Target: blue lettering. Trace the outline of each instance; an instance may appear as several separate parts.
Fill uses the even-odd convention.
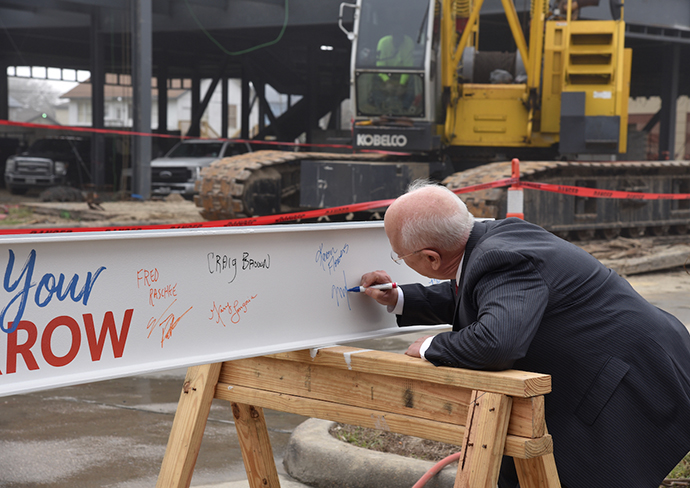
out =
[[[36,285],[31,282],[35,264],[36,254],[36,250],[31,250],[18,279],[12,284],[10,284],[10,278],[14,264],[15,257],[13,252],[10,248],[8,262],[3,282],[4,289],[8,292],[14,292],[18,287],[21,280],[24,279],[24,283],[22,288],[19,293],[14,296],[3,309],[0,313],[0,329],[5,332],[12,333],[17,329],[18,325],[22,318],[26,304],[30,288]],[[18,310],[10,328],[4,328],[5,316],[9,308],[17,300],[19,300]]]
[[[47,272],[42,278],[39,283],[35,296],[35,300],[36,304],[40,307],[45,307],[49,303],[56,291],[55,280],[55,276]],[[40,302],[40,296],[42,288],[45,288],[48,293],[48,295],[44,301]],[[47,284],[50,281],[52,281],[52,285]]]
[[[331,294],[333,299],[335,299],[338,307],[340,306],[340,299],[346,299],[347,303],[348,310],[351,310],[349,299],[349,296],[347,284],[347,279],[343,270],[344,285],[343,287],[332,285],[332,290]]]
[[[23,279],[23,284],[21,288],[11,299],[0,313],[0,329],[7,333],[13,333],[22,319],[31,287],[36,287],[36,283],[32,281],[33,274],[36,261],[36,250],[31,250],[19,276],[15,282],[10,284],[15,258],[13,251],[9,249],[9,258],[3,282],[4,290],[10,293],[18,289]],[[83,287],[77,293],[77,285],[80,279],[78,274],[74,275],[65,289],[65,275],[61,273],[56,283],[55,275],[47,273],[42,276],[35,291],[34,300],[37,306],[42,308],[47,306],[55,295],[59,301],[64,301],[68,296],[76,303],[80,301],[87,306],[92,289],[98,277],[106,268],[102,266],[94,274],[87,272]],[[5,317],[9,309],[17,301],[19,301],[16,316],[8,328],[4,328]]]
[[[349,252],[349,245],[346,243],[341,249],[337,250],[333,247],[329,250],[324,250],[324,245],[321,243],[315,255],[315,262],[319,264],[324,271],[328,269],[329,274],[336,270],[342,260],[343,256]]]

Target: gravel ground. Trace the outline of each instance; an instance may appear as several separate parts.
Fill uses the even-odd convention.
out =
[[[110,195],[101,196],[99,203],[90,206],[88,202],[40,202],[37,193],[20,196],[11,194],[3,188],[0,192],[0,228],[93,227],[185,223],[204,221],[193,202],[186,200],[178,195],[174,195],[165,200],[133,201],[116,200]]]

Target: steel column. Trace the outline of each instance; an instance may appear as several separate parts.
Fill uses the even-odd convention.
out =
[[[221,138],[228,138],[228,114],[229,100],[228,77],[224,74],[221,79]]]
[[[250,91],[248,71],[247,65],[243,63],[241,83],[241,138],[246,140],[249,139],[250,129]]]
[[[201,136],[201,120],[216,89],[219,82],[222,78],[228,63],[228,59],[227,56],[217,76],[213,78],[211,83],[206,92],[203,100],[194,109],[194,102],[192,113],[191,124],[187,134],[193,136]],[[200,79],[199,82],[198,95],[200,95]],[[200,98],[200,96],[193,95],[193,98]]]
[[[306,142],[310,144],[314,142],[314,129],[318,127],[319,115],[319,92],[320,88],[319,81],[319,69],[317,64],[318,60],[317,56],[319,48],[318,44],[311,42],[307,46],[308,52],[307,56],[308,64],[308,75],[309,91],[306,96],[308,105],[308,114],[306,138]]]
[[[265,99],[265,84],[262,80],[252,79],[252,81],[256,95],[259,101],[258,108],[259,116],[258,125],[258,129],[259,133],[263,132],[265,128],[265,119],[266,115],[265,108],[265,104],[261,101]]]
[[[0,119],[5,120],[9,120],[9,85],[7,73],[8,64],[4,60],[0,62]]]
[[[661,96],[662,100],[659,141],[659,159],[675,159],[675,137],[676,119],[680,65],[680,44],[667,45],[664,51],[663,69],[662,92]]]
[[[133,132],[151,133],[151,123],[152,35],[152,0],[131,0],[132,24],[132,74],[133,96]],[[151,184],[150,163],[152,150],[151,138],[147,136],[135,136],[132,166],[132,185],[133,193],[137,194],[144,199],[150,198],[151,190]]]
[[[199,137],[200,135],[200,124],[195,125],[194,121],[197,113],[198,114],[201,101],[201,79],[197,72],[192,76],[191,83],[192,83],[191,90],[191,103],[190,126],[187,132],[186,136]]]
[[[164,134],[168,133],[167,123],[168,115],[168,61],[167,56],[162,55],[157,70],[157,109],[158,133]]]
[[[105,83],[104,48],[103,38],[100,32],[100,21],[101,13],[99,7],[94,7],[91,14],[90,33],[90,67],[92,91],[92,128],[101,129],[105,127],[104,120],[105,113],[104,90]],[[102,189],[105,184],[105,143],[103,134],[94,133],[91,137],[91,161],[90,168],[91,176],[90,181],[95,189]],[[79,184],[89,183],[88,178],[84,174]]]
[[[0,119],[4,120],[8,120],[10,117],[10,84],[7,78],[7,63],[3,61],[0,61]]]

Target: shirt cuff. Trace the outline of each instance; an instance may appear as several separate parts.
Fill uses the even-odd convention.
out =
[[[433,337],[428,337],[422,344],[420,347],[420,356],[424,359],[426,360],[425,353],[430,346],[432,341],[435,338],[432,336]]]
[[[393,313],[397,315],[402,315],[404,302],[404,295],[402,290],[399,286],[396,289],[398,293],[398,299],[396,304],[395,307],[388,306],[386,310],[390,313]]]

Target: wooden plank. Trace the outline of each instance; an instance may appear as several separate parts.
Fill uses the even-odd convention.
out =
[[[463,449],[464,455],[460,460],[455,484],[455,488],[496,488],[503,453],[505,449],[506,435],[512,402],[512,398],[506,395],[484,392],[473,392],[473,402],[468,413],[467,425],[463,442]],[[522,485],[530,488],[530,485]]]
[[[190,367],[187,372],[168,442],[157,484],[157,488],[189,488],[193,472],[214,394],[221,366],[220,362],[219,363]]]
[[[556,469],[555,460],[553,454],[548,454],[540,457],[528,459],[522,459],[516,458],[514,459],[519,481],[521,486],[533,488],[561,488],[559,477]]]
[[[335,346],[316,350],[305,350],[268,355],[278,359],[328,366],[343,370],[348,370],[423,381],[504,394],[517,397],[530,397],[545,394],[551,392],[551,379],[549,375],[513,370],[495,372],[470,370],[459,368],[437,367],[419,358],[414,358],[401,354],[361,349],[343,346]]]
[[[441,422],[385,412],[380,410],[352,406],[321,400],[310,399],[297,396],[222,383],[217,384],[215,397],[222,400],[253,405],[280,411],[299,414],[304,416],[340,422],[404,434],[438,441],[450,444],[460,445],[465,431],[460,419],[455,423]],[[552,438],[548,435],[536,439],[507,435],[504,454],[519,458],[526,457],[539,456],[552,452]]]
[[[241,448],[243,458],[250,488],[279,488],[280,484],[265,420],[262,408],[233,402],[231,405]]]
[[[219,381],[233,385],[251,387],[309,398],[375,409],[384,409],[389,412],[442,421],[453,422],[465,418],[470,398],[471,390],[401,378],[389,377],[296,362],[286,361],[266,357],[238,360],[225,363],[221,370]]]
[[[218,381],[239,386],[255,387],[259,378],[261,389],[321,400],[374,409],[384,409],[388,412],[452,423],[462,423],[467,416],[467,407],[470,402],[471,390],[454,386],[409,379],[346,370],[315,364],[281,360],[274,358],[261,357],[225,362]],[[509,430],[510,434],[525,437],[542,437],[544,423],[543,396],[515,399]]]
[[[528,398],[517,398],[513,397],[513,405],[511,410],[510,421],[508,428],[510,434],[534,438],[542,437],[546,434],[545,429],[545,411],[544,396],[537,396]]]

